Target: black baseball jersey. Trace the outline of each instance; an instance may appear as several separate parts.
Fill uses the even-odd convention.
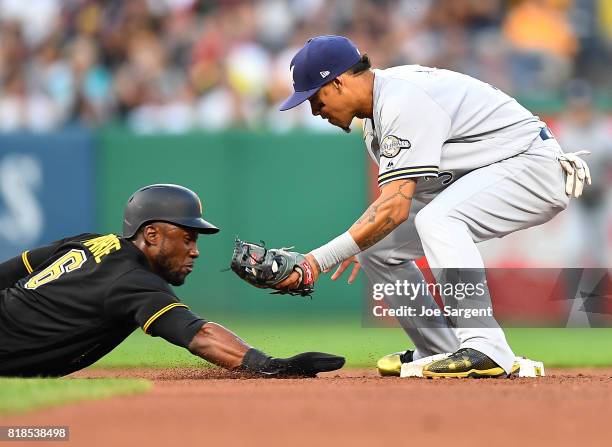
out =
[[[160,336],[177,345],[186,347],[205,321],[191,312],[176,296],[165,280],[151,271],[145,255],[130,241],[114,235],[82,234],[33,250],[0,265],[0,291],[0,375],[33,376],[61,376],[83,368],[95,362],[113,349],[138,327],[150,335]]]

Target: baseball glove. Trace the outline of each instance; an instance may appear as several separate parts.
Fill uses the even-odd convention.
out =
[[[271,357],[262,352],[252,348],[248,350],[243,359],[242,366],[243,369],[270,377],[316,377],[317,373],[333,371],[342,368],[345,362],[345,358],[331,354],[316,352],[305,352],[289,358],[277,358]]]
[[[306,296],[311,296],[314,291],[314,277],[311,266],[302,254],[291,251],[287,248],[273,249],[268,249],[263,245],[246,242],[236,238],[232,259],[230,267],[239,277],[258,288],[272,288],[286,279],[289,275],[295,271],[300,275],[299,286],[295,289],[279,289],[272,293]]]

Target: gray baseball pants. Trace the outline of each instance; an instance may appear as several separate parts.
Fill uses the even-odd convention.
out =
[[[547,222],[568,206],[569,198],[565,193],[565,175],[556,157],[562,151],[555,139],[543,140],[537,138],[526,151],[513,157],[469,172],[451,183],[429,201],[413,201],[409,218],[381,241],[357,256],[371,283],[394,283],[398,280],[419,283],[425,280],[414,260],[425,255],[432,270],[447,268],[484,269],[484,263],[475,243],[498,237]],[[515,357],[500,326],[492,319],[494,324],[486,327],[452,327],[444,317],[435,317],[398,317],[399,323],[415,345],[414,359],[446,352],[453,352],[460,348],[473,348],[486,354],[509,373]],[[386,295],[385,300],[391,308],[402,305],[433,308],[437,306],[432,296],[426,291],[412,300],[402,295]],[[488,288],[485,298],[491,306]]]

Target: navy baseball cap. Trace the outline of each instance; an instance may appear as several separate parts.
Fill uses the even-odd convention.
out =
[[[279,107],[281,111],[288,110],[302,103],[316,93],[321,87],[334,79],[358,62],[361,58],[361,54],[351,40],[345,37],[332,35],[326,35],[309,39],[293,58],[290,64],[290,68],[293,79],[294,93]]]

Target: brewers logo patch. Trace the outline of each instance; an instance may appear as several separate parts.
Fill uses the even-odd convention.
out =
[[[392,135],[387,135],[382,141],[380,148],[380,154],[384,157],[388,158],[392,158],[396,156],[403,149],[408,149],[412,146],[409,140],[404,140]]]

